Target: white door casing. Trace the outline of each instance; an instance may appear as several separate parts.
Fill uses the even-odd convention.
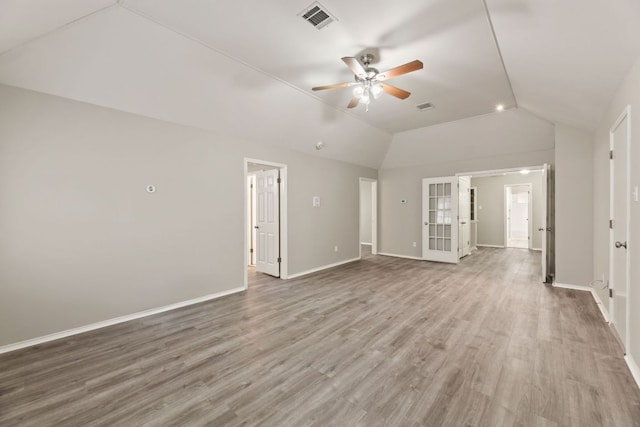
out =
[[[257,172],[255,181],[256,191],[256,270],[276,277],[280,277],[280,243],[279,224],[280,220],[279,207],[279,169],[274,169],[270,170]]]
[[[423,234],[422,238],[423,256],[424,260],[452,263],[458,263],[458,201],[457,192],[458,177],[452,175],[451,177],[429,178],[423,179],[423,199],[422,203],[423,211]]]
[[[468,176],[459,176],[459,183],[458,193],[459,201],[459,243],[458,248],[459,254],[459,258],[469,255],[471,251],[470,239],[471,219],[470,192],[470,182],[471,178]]]
[[[614,123],[610,130],[610,147],[612,154],[610,162],[610,217],[612,221],[610,228],[609,272],[609,285],[610,289],[609,302],[609,310],[613,325],[624,346],[626,352],[630,344],[629,322],[630,316],[629,305],[630,263],[628,247],[630,208],[629,202],[630,174],[630,107],[628,106]]]
[[[505,234],[505,247],[526,248],[531,248],[531,237],[532,199],[532,187],[529,182],[524,184],[519,184],[505,185],[505,210],[504,214]]]
[[[541,225],[538,231],[541,232],[541,268],[542,282],[547,284],[549,277],[549,272],[550,266],[548,261],[549,249],[549,235],[550,229],[549,225],[550,221],[550,217],[548,199],[549,193],[550,177],[549,164],[543,164],[542,183],[542,210]]]

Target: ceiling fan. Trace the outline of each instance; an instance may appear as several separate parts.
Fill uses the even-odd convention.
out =
[[[423,68],[423,62],[416,60],[380,73],[377,69],[370,66],[374,58],[372,54],[365,54],[361,56],[360,61],[354,57],[343,57],[342,59],[354,74],[355,81],[353,82],[313,87],[313,91],[332,89],[355,86],[352,99],[346,108],[354,108],[360,103],[365,105],[367,112],[371,98],[377,99],[383,92],[401,99],[405,99],[410,96],[410,92],[382,82],[388,79],[412,72]]]

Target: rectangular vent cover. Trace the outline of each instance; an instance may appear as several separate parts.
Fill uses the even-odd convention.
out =
[[[424,111],[429,110],[435,108],[435,107],[432,103],[428,102],[424,103],[423,103],[416,106],[419,110]]]
[[[298,15],[318,29],[322,29],[333,21],[337,21],[337,18],[331,14],[318,2],[315,2],[306,8]]]

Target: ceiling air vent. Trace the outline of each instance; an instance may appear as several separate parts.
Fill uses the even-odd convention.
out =
[[[320,3],[315,2],[306,8],[298,15],[318,29],[322,29],[323,28],[332,22],[338,20],[334,16],[327,11]]]
[[[428,102],[426,102],[416,106],[416,108],[422,111],[430,110],[431,109],[435,108],[435,107],[432,103]]]

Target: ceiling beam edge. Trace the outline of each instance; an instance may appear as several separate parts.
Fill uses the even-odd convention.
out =
[[[511,92],[515,103],[515,107],[518,108],[518,101],[516,97],[510,77],[505,64],[504,60],[495,31],[488,6],[486,0],[482,0],[483,8],[484,6],[485,13],[496,48],[498,54]]]

